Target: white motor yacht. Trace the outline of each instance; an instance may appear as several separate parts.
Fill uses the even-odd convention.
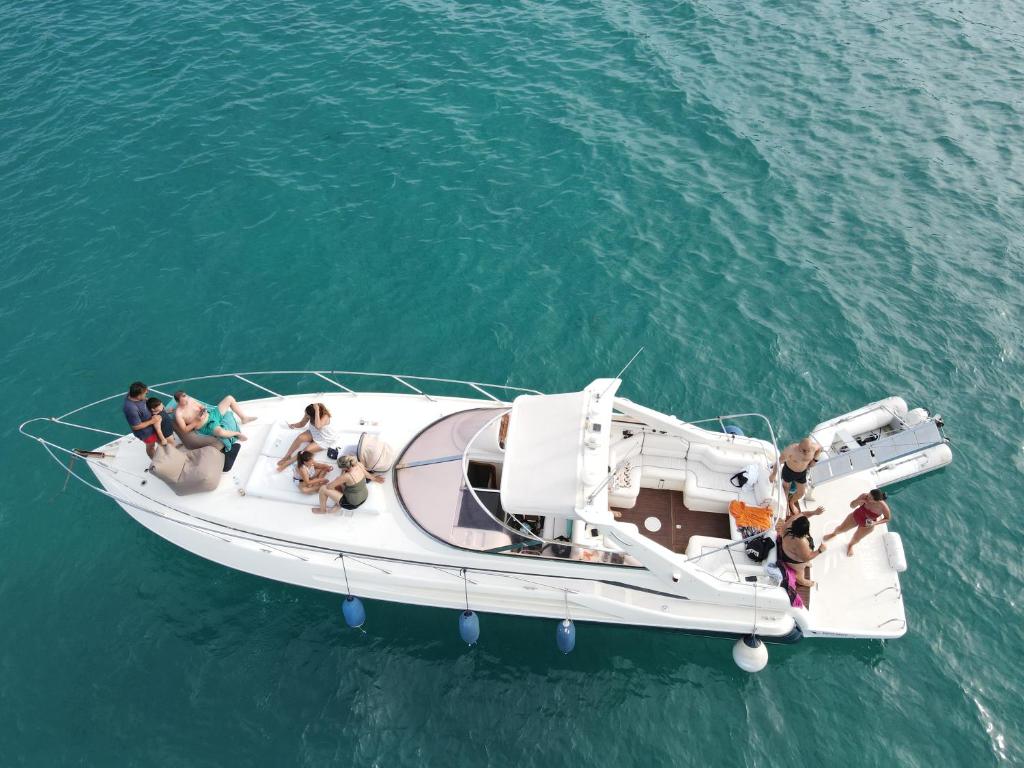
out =
[[[545,394],[506,386],[409,376],[323,371],[226,374],[164,383],[149,388],[165,397],[179,387],[201,388],[213,397],[247,386],[261,395],[239,403],[255,420],[242,428],[248,438],[234,463],[209,492],[181,495],[149,471],[151,462],[139,439],[107,428],[120,418],[121,393],[55,417],[31,419],[20,430],[45,448],[68,472],[115,501],[140,524],[187,550],[223,565],[279,581],[357,597],[484,613],[500,613],[557,620],[561,648],[571,622],[601,622],[740,638],[733,652],[743,669],[759,669],[767,657],[761,641],[792,642],[802,637],[897,638],[908,629],[898,574],[907,566],[899,536],[882,524],[862,541],[853,557],[845,555],[846,532],[811,565],[814,588],[786,592],[772,551],[762,563],[748,557],[745,544],[763,528],[772,536],[787,507],[780,484],[768,480],[779,451],[769,421],[758,414],[742,414],[689,423],[617,396],[620,379],[598,379],[577,393]],[[377,445],[376,465],[385,482],[368,484],[368,498],[360,507],[314,514],[317,496],[300,493],[290,470],[277,471],[277,463],[300,430],[290,428],[311,401],[327,406],[338,452],[357,454],[362,444]],[[850,513],[850,500],[871,488],[901,479],[899,471],[880,471],[838,419],[817,428],[827,437],[825,471],[814,472],[806,508],[824,506],[825,513],[809,518],[817,541]],[[928,422],[940,436],[929,444],[929,466],[907,465],[914,475],[952,459],[934,418],[915,412],[913,430]],[[55,429],[111,438],[92,451],[73,447]],[[899,417],[855,421],[859,427],[897,433],[908,409]],[[907,462],[921,446],[886,453],[879,462]],[[287,380],[304,394],[281,395],[274,383]],[[765,439],[743,435],[734,425],[745,422],[746,431],[760,430]],[[842,450],[847,441],[859,460],[853,465]],[[750,528],[750,513],[765,521]],[[96,479],[80,473],[85,462]],[[381,446],[393,454],[381,462]]]

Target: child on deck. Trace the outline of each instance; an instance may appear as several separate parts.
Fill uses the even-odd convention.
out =
[[[328,483],[326,475],[332,470],[330,465],[314,461],[312,452],[303,450],[298,453],[293,478],[297,484],[300,491],[305,494],[316,493],[320,487]]]
[[[149,397],[146,402],[146,406],[154,417],[160,416],[160,419],[154,423],[153,428],[156,433],[160,445],[173,445],[173,432],[165,432],[164,427],[167,422],[163,415],[164,409],[164,405],[160,399],[155,397]]]

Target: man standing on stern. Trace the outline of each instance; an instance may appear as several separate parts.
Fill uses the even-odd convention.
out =
[[[783,490],[787,497],[788,517],[801,514],[800,501],[806,490],[808,471],[817,461],[823,448],[810,437],[806,437],[798,443],[789,444],[780,454],[779,461],[772,469],[769,479],[771,483],[775,483],[777,471],[781,463],[781,475]],[[814,511],[801,513],[810,516],[825,511],[819,507]],[[791,484],[795,484],[796,490],[790,495]]]

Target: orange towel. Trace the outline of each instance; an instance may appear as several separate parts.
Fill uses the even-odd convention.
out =
[[[739,500],[730,501],[729,510],[730,514],[736,519],[736,525],[739,527],[753,527],[763,531],[770,529],[772,516],[770,508],[751,506]]]

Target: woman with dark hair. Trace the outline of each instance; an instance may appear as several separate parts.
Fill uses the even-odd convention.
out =
[[[855,507],[854,511],[845,518],[836,529],[824,537],[825,542],[841,533],[857,528],[847,548],[847,555],[852,556],[854,546],[863,538],[872,532],[874,526],[887,523],[891,520],[891,511],[886,502],[887,494],[877,488],[862,494],[850,502],[850,507]]]
[[[810,523],[807,517],[801,515],[793,519],[785,529],[778,541],[777,559],[780,563],[784,563],[795,571],[798,583],[802,586],[814,586],[815,582],[806,578],[806,566],[815,558],[827,549],[824,543],[816,549],[810,533]]]
[[[292,429],[298,429],[305,428],[294,440],[284,455],[277,463],[277,471],[282,471],[295,461],[298,451],[305,450],[314,453],[337,446],[341,440],[341,436],[331,426],[331,414],[323,403],[311,403],[305,407],[303,417],[299,422],[287,425]]]
[[[316,493],[320,487],[329,483],[327,476],[331,470],[330,465],[314,461],[313,452],[303,450],[298,453],[293,473],[293,479],[302,493],[307,494]]]

